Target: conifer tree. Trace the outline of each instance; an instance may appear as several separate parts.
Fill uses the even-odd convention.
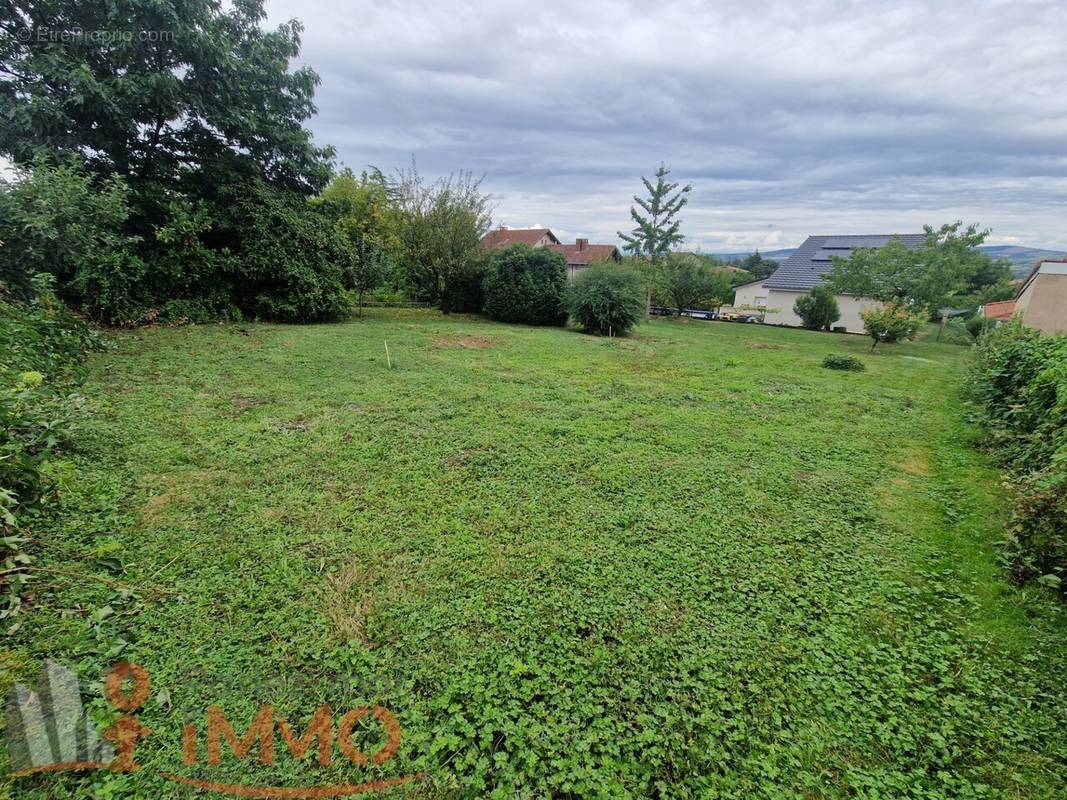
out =
[[[679,183],[666,180],[671,170],[662,162],[655,174],[655,185],[648,178],[642,177],[642,181],[648,193],[647,199],[634,195],[635,206],[631,206],[630,213],[635,225],[630,234],[618,232],[619,237],[625,242],[623,249],[635,256],[646,283],[646,318],[649,312],[653,287],[661,282],[663,261],[674,246],[685,240],[680,230],[681,220],[676,218],[678,213],[687,203],[691,185],[679,188]]]

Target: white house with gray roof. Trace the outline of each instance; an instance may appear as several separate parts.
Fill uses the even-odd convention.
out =
[[[736,287],[734,306],[766,308],[765,323],[789,326],[801,326],[801,319],[792,311],[796,299],[822,283],[831,268],[833,257],[849,258],[853,249],[866,248],[879,249],[898,237],[909,249],[921,246],[925,240],[925,234],[809,236],[799,248],[781,264],[778,270],[765,279]],[[859,315],[862,310],[882,305],[879,301],[869,298],[841,294],[835,295],[842,317],[833,325],[853,333],[864,333],[863,322]]]

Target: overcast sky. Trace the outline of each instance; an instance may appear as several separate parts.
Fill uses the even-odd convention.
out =
[[[549,226],[562,238],[617,242],[615,231],[629,228],[628,207],[641,179],[664,160],[677,179],[695,186],[682,226],[690,244],[711,252],[794,246],[810,233],[918,232],[920,226],[963,218],[995,229],[990,243],[1067,247],[1067,4],[1062,0],[994,2],[670,2],[450,2],[267,0],[271,24],[295,17],[305,23],[302,60],[319,71],[318,114],[310,123],[317,141],[337,146],[340,161],[358,170],[370,163],[391,171],[415,156],[422,171],[433,176],[462,168],[485,174],[485,186],[496,198],[495,222],[513,227]]]

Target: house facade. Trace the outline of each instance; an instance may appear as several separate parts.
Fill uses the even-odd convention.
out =
[[[568,276],[572,278],[580,271],[595,263],[608,260],[621,261],[621,254],[616,246],[601,244],[591,244],[587,238],[577,238],[574,244],[563,244],[548,228],[514,229],[501,227],[487,233],[481,240],[482,248],[490,251],[518,244],[526,244],[532,247],[545,247],[564,256],[567,266]]]
[[[918,248],[925,240],[925,234],[911,234],[897,235],[880,235],[809,236],[799,248],[781,264],[777,271],[765,279],[736,287],[734,306],[745,306],[767,309],[763,320],[768,324],[800,327],[802,323],[793,310],[795,301],[823,282],[830,271],[835,257],[848,258],[856,248],[882,248],[895,238],[899,238],[905,246]],[[879,307],[883,304],[875,299],[842,294],[836,294],[841,317],[833,326],[851,333],[864,333],[864,328],[860,313],[866,309]]]
[[[1024,325],[1037,329],[1046,334],[1060,334],[1067,333],[1067,259],[1057,261],[1043,261],[1037,264],[1025,281],[1015,300],[1015,313],[1020,316]]]

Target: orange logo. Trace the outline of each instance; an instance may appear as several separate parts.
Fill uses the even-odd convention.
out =
[[[5,711],[13,778],[43,772],[95,769],[129,772],[142,769],[136,758],[137,744],[152,733],[135,715],[150,694],[150,676],[143,666],[128,662],[117,663],[106,675],[103,694],[109,703],[124,714],[103,732],[106,743],[95,736],[82,708],[76,680],[72,672],[49,661],[36,693],[21,685],[14,686]],[[221,764],[224,744],[236,759],[245,759],[256,745],[259,764],[274,764],[278,737],[294,759],[303,757],[313,746],[320,766],[332,764],[335,744],[341,756],[359,766],[382,765],[396,754],[402,737],[398,720],[384,707],[359,707],[342,714],[334,727],[334,710],[328,705],[319,705],[304,732],[297,732],[269,703],[260,707],[243,734],[239,735],[218,705],[206,709],[204,754],[208,765]],[[159,770],[160,777],[188,786],[244,798],[328,798],[364,794],[409,782],[420,776],[409,775],[355,784],[291,787],[230,784],[190,778]],[[366,720],[381,726],[386,743],[373,753],[362,752],[353,741],[357,725]],[[188,723],[182,730],[182,761],[188,767],[200,763],[200,728]]]

